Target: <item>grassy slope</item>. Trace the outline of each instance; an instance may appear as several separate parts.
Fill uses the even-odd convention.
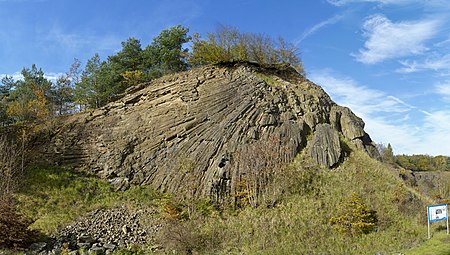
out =
[[[134,187],[124,192],[115,192],[111,191],[110,186],[106,181],[71,171],[56,167],[37,167],[29,170],[19,192],[16,197],[17,198],[20,211],[31,218],[36,220],[31,227],[39,230],[46,234],[54,234],[60,226],[68,223],[87,212],[98,208],[111,207],[122,205],[126,205],[132,207],[155,206],[162,196],[149,187]]]
[[[196,224],[205,236],[210,236],[214,239],[222,240],[218,252],[222,253],[271,254],[374,254],[378,252],[385,254],[397,252],[422,243],[426,235],[424,208],[425,197],[420,198],[408,188],[384,165],[368,157],[364,152],[354,152],[350,158],[340,167],[332,171],[324,169],[302,167],[304,162],[297,161],[287,175],[289,179],[297,179],[296,183],[287,188],[294,192],[284,198],[283,202],[274,208],[245,208],[236,215],[226,215],[222,218],[208,219],[202,224]],[[329,219],[337,214],[337,210],[352,192],[356,192],[370,208],[377,211],[379,221],[377,231],[365,235],[352,237],[338,233],[329,223]],[[311,183],[305,186],[300,183]]]
[[[450,255],[450,236],[445,233],[441,231],[442,232],[435,233],[430,240],[428,240],[421,244],[420,246],[405,250],[402,252],[406,255]]]
[[[378,252],[389,254],[393,252],[409,251],[413,254],[422,254],[420,249],[426,250],[436,242],[440,242],[435,254],[448,254],[447,239],[426,241],[425,204],[432,202],[404,185],[396,175],[384,165],[370,158],[364,153],[355,151],[339,168],[331,170],[310,166],[301,156],[286,170],[278,178],[274,185],[281,187],[286,191],[277,205],[269,208],[262,206],[258,208],[247,207],[236,210],[215,211],[206,203],[192,204],[188,202],[174,204],[185,210],[184,215],[190,215],[190,220],[183,216],[178,223],[188,230],[179,227],[169,231],[181,231],[190,242],[189,247],[177,240],[167,240],[168,244],[179,250],[195,250],[201,253],[288,254],[374,254]],[[167,198],[147,187],[136,187],[124,192],[111,192],[108,183],[94,178],[58,168],[36,168],[31,170],[21,191],[17,197],[21,211],[37,220],[32,227],[40,230],[47,234],[53,233],[61,226],[90,210],[101,207],[110,207],[125,204],[132,207],[163,205]],[[338,232],[329,222],[330,218],[337,215],[339,210],[353,192],[357,193],[366,205],[377,212],[379,222],[377,230],[366,235],[352,237]],[[434,229],[437,237],[442,233]],[[420,244],[420,248],[408,250]]]

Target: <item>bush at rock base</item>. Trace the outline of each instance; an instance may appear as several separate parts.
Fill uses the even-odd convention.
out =
[[[334,217],[330,218],[329,222],[340,232],[348,234],[353,236],[356,235],[367,234],[375,230],[377,225],[378,220],[377,216],[376,211],[368,209],[366,205],[358,194],[352,193],[347,202],[341,203],[340,208],[338,208],[338,215]]]

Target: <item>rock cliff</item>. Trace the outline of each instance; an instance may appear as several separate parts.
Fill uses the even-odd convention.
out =
[[[164,77],[150,83],[131,88],[120,99],[94,111],[81,113],[59,119],[47,138],[34,139],[35,161],[76,167],[110,180],[117,189],[125,189],[130,185],[149,184],[162,191],[187,193],[194,197],[210,197],[218,202],[238,191],[239,183],[272,164],[289,163],[301,150],[306,149],[314,161],[327,167],[334,167],[342,158],[340,136],[374,156],[378,154],[370,138],[364,131],[364,122],[352,113],[350,109],[336,105],[323,90],[287,66],[261,66],[250,63],[229,63],[218,65],[211,65]]]

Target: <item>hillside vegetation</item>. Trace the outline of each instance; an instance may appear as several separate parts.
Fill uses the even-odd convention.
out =
[[[435,156],[425,155],[421,154],[409,155],[395,155],[390,144],[386,146],[383,144],[378,144],[377,147],[380,152],[383,161],[387,163],[394,164],[406,169],[414,171],[450,171],[450,157],[441,155]]]
[[[209,246],[205,251],[214,250],[219,253],[241,253],[252,254],[256,253],[269,254],[369,254],[399,252],[404,249],[420,244],[426,237],[426,231],[424,207],[429,201],[407,187],[384,165],[372,159],[362,152],[354,151],[348,159],[339,167],[332,171],[316,167],[308,167],[308,163],[299,158],[287,169],[275,184],[283,186],[286,191],[281,202],[270,208],[264,207],[254,208],[246,207],[232,213],[224,214],[220,217],[208,217],[199,222],[195,220],[184,223],[193,228],[200,235],[207,239]],[[376,216],[375,227],[366,232],[360,230],[372,220],[367,221],[363,214],[369,211],[374,212]],[[333,224],[335,218],[340,218],[344,220]]]
[[[55,234],[60,227],[96,208],[111,208],[124,205],[130,208],[158,208],[157,216],[165,223],[153,243],[116,252],[132,252],[136,254],[145,254],[158,251],[150,248],[156,246],[160,252],[174,250],[181,254],[193,252],[203,254],[352,254],[388,254],[405,251],[422,244],[429,246],[425,241],[427,235],[425,205],[432,202],[404,184],[394,171],[382,163],[372,159],[365,153],[351,147],[352,152],[342,165],[332,170],[315,166],[303,155],[299,155],[291,165],[281,169],[273,184],[278,189],[268,189],[267,196],[276,197],[276,202],[255,208],[247,200],[251,194],[240,196],[241,202],[237,208],[219,208],[207,201],[182,200],[158,193],[149,187],[135,187],[125,192],[112,192],[107,182],[59,168],[36,168],[29,172],[26,179],[26,186],[18,192],[17,198],[20,211],[36,221],[30,227],[46,234]],[[433,233],[439,236],[444,230],[437,225],[433,225]],[[371,219],[366,217],[369,211],[375,217]],[[448,240],[441,239],[444,245]],[[277,193],[280,188],[283,192]]]

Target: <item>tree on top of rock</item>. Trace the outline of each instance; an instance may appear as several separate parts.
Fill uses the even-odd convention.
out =
[[[193,51],[188,61],[194,66],[212,63],[235,61],[245,61],[256,62],[262,64],[268,64],[287,63],[294,67],[298,72],[303,73],[303,66],[298,53],[298,49],[295,45],[288,43],[281,37],[277,40],[274,40],[269,36],[259,33],[258,34],[241,32],[235,28],[229,27],[221,27],[214,33],[209,33],[206,39],[201,39],[198,34],[194,35],[193,42]]]
[[[152,43],[145,48],[144,53],[146,73],[149,73],[149,76],[153,78],[172,73],[183,71],[187,69],[188,65],[186,60],[188,49],[183,47],[183,45],[191,40],[191,36],[188,36],[189,29],[179,25],[164,30],[154,39]]]
[[[5,79],[2,81],[5,86],[10,87],[7,110],[8,115],[12,117],[16,121],[25,121],[45,118],[49,115],[51,103],[52,83],[44,77],[44,72],[33,64],[31,69],[24,68],[21,73],[24,78],[23,80],[15,81],[12,79]]]
[[[162,31],[153,41],[153,43],[142,50],[140,40],[132,37],[123,42],[121,51],[114,55],[108,57],[106,61],[101,61],[99,55],[95,54],[87,63],[81,77],[80,81],[76,83],[75,98],[81,109],[86,108],[97,108],[103,106],[114,99],[118,95],[124,92],[128,87],[157,78],[166,74],[182,71],[187,69],[187,63],[185,59],[187,55],[187,50],[182,46],[189,41],[188,29],[181,26],[177,26]]]

